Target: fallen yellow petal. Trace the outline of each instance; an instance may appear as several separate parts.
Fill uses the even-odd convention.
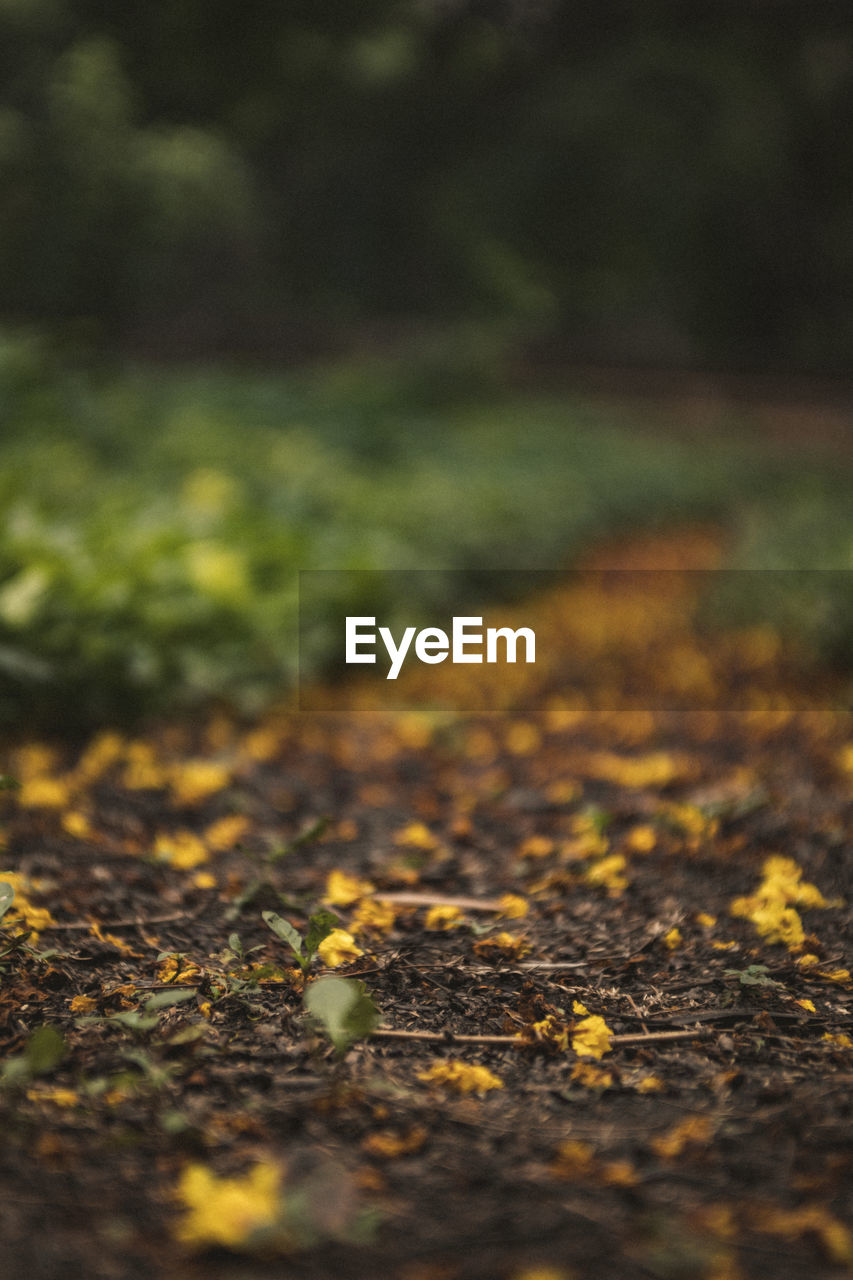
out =
[[[462,1094],[474,1093],[481,1095],[491,1090],[504,1088],[503,1082],[484,1066],[470,1065],[458,1060],[448,1060],[434,1064],[431,1068],[418,1073],[418,1079],[424,1082],[441,1085],[454,1092]]]
[[[331,968],[337,967],[353,959],[361,957],[364,953],[347,930],[335,929],[318,945],[317,954],[325,965]]]
[[[572,1037],[572,1049],[580,1056],[587,1056],[599,1059],[611,1049],[612,1030],[608,1027],[603,1018],[598,1015],[589,1015],[576,1024]]]

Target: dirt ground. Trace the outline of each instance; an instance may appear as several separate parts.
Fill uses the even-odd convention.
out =
[[[79,744],[17,743],[2,766],[20,785],[2,793],[3,877],[16,890],[0,945],[3,1140],[0,1146],[0,1260],[4,1277],[211,1280],[390,1276],[398,1280],[772,1280],[853,1275],[853,1006],[848,945],[853,895],[853,721],[830,679],[799,676],[767,632],[699,640],[691,622],[692,582],[652,607],[635,585],[595,588],[568,582],[536,604],[541,625],[561,629],[566,660],[509,689],[499,714],[453,714],[470,691],[447,685],[444,711],[367,712],[355,687],[349,710],[333,716],[279,709],[253,725],[216,713],[196,724],[160,724],[135,738],[108,732]],[[303,1006],[304,993],[328,975],[358,979],[378,1009],[379,1025],[339,1054]],[[261,918],[272,910],[302,933],[323,904],[339,917],[338,951],[321,948],[304,978],[289,947]],[[672,542],[672,554],[705,565],[714,547],[701,536]],[[687,708],[702,689],[703,710],[649,710],[655,692],[678,693]],[[630,563],[669,563],[666,546],[655,545]]]

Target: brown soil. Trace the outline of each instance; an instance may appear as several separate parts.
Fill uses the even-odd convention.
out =
[[[850,715],[814,707],[814,694],[759,636],[742,640],[764,687],[778,693],[776,709],[726,710],[725,667],[711,665],[720,696],[714,710],[650,713],[630,691],[691,662],[686,631],[626,635],[624,598],[606,593],[563,601],[597,619],[595,678],[623,691],[623,706],[595,711],[569,697],[557,670],[497,716],[352,711],[334,718],[275,712],[260,725],[240,725],[219,714],[203,724],[161,725],[136,741],[107,736],[75,749],[16,748],[5,766],[23,785],[4,800],[5,870],[18,872],[16,906],[6,916],[0,989],[4,1075],[0,1156],[0,1264],[6,1277],[202,1280],[389,1276],[402,1280],[642,1280],[826,1278],[853,1272],[853,1152],[850,1119],[853,1017],[848,941],[853,897]],[[364,953],[333,971],[360,979],[381,1013],[380,1030],[338,1059],[327,1039],[303,1017],[301,976],[260,913],[274,909],[302,932],[337,870],[364,881],[353,904],[333,907]],[[235,1231],[231,1249],[180,1236],[189,1219],[177,1187],[193,1164],[232,1180],[269,1165],[280,1168],[288,1231],[262,1217],[257,1233]],[[463,1095],[421,1074],[452,1059],[489,1069],[503,1087]],[[587,1015],[602,1018],[613,1038],[600,1059],[578,1053]],[[192,995],[156,1010],[153,1025],[128,1025],[152,994],[172,986]],[[38,1059],[31,1036],[46,1024],[63,1035],[62,1059]],[[359,912],[378,900],[392,901],[394,922],[359,928]],[[41,929],[34,948],[13,940],[26,922]],[[223,1221],[230,1211],[211,1181],[208,1204]],[[251,955],[242,960],[225,950],[234,932]],[[528,914],[513,917],[504,895],[524,900]],[[457,917],[429,912],[449,902]]]

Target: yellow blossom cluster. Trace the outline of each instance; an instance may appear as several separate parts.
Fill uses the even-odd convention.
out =
[[[794,859],[776,854],[765,859],[762,869],[762,881],[752,894],[735,898],[730,905],[731,915],[750,919],[760,935],[772,944],[781,943],[793,951],[802,947],[805,937],[801,919],[795,907],[824,908],[830,905],[816,886],[802,880],[802,871]]]
[[[373,897],[376,888],[371,882],[338,869],[334,869],[328,873],[323,901],[327,905],[339,908],[354,907],[347,936],[352,940],[367,934],[385,936],[393,930],[397,915],[395,908],[389,903]],[[321,959],[325,955],[321,949]]]
[[[575,1022],[572,1034],[572,1048],[578,1056],[598,1059],[611,1050],[612,1031],[600,1015],[590,1015],[584,1005],[576,1001],[573,1006],[573,1011],[580,1019]]]

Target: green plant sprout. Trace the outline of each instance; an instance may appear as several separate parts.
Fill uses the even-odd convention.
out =
[[[325,909],[321,909],[309,916],[308,927],[304,939],[290,923],[273,911],[263,911],[262,916],[263,920],[276,935],[290,947],[303,973],[306,974],[319,946],[339,924],[339,918],[333,913]]]
[[[158,1025],[161,1011],[195,997],[197,993],[195,988],[170,988],[157,992],[148,998],[140,1008],[123,1010],[109,1015],[84,1015],[77,1020],[78,1024],[104,1023],[142,1034],[152,1030]]]
[[[756,986],[782,988],[783,984],[767,976],[768,972],[767,966],[762,964],[751,964],[743,970],[729,969],[724,970],[726,977],[737,977],[742,986]]]
[[[305,992],[303,1001],[306,1012],[327,1034],[339,1057],[343,1056],[355,1040],[365,1038],[373,1032],[378,1024],[380,1015],[364,985],[360,980],[334,977],[323,977],[312,983]]]

